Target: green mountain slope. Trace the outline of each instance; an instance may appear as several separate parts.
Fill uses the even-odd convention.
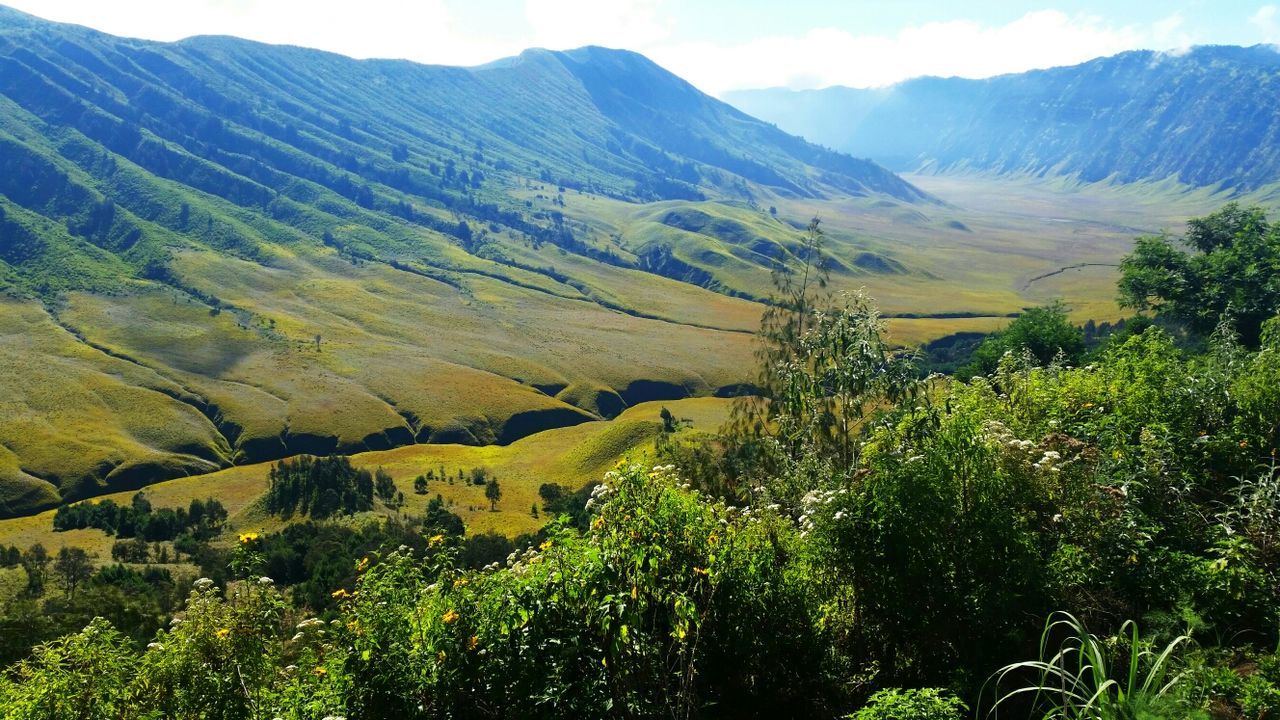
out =
[[[1280,55],[1273,46],[1205,46],[1178,55],[1139,50],[1072,66],[978,80],[921,78],[882,89],[833,88],[810,91],[767,90],[732,93],[727,98],[738,107],[798,134],[842,151],[864,153],[894,168],[929,171],[977,170],[996,173],[1074,175],[1087,182],[1115,179],[1124,182],[1173,179],[1190,186],[1221,186],[1248,192],[1280,181]]]
[[[755,199],[831,202],[861,197],[930,203],[933,199],[881,167],[802,142],[704,95],[637,54],[591,48],[565,53],[537,51],[478,68],[431,67],[396,61],[357,61],[331,54],[212,36],[165,44],[118,38],[0,8],[0,438],[0,516],[22,513],[60,501],[297,452],[351,452],[421,442],[507,443],[537,430],[614,415],[635,402],[718,392],[743,382],[770,267],[795,260],[796,227],[762,212]],[[850,280],[899,267],[853,263],[865,250],[833,248],[831,260]]]

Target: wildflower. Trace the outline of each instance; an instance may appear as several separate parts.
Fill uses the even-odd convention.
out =
[[[1086,409],[1094,408],[1095,404],[1091,402],[1088,402],[1082,406]]]
[[[1242,440],[1239,444],[1240,448],[1244,449],[1249,447],[1249,444],[1247,440]]]
[[[552,541],[549,539],[540,544],[539,549],[544,552],[548,550],[552,547]]]
[[[459,617],[458,613],[450,608],[442,617],[442,621],[446,624],[451,624],[457,621]]]
[[[255,532],[249,532],[238,535],[238,540],[241,545],[246,545],[254,542],[259,539],[259,534]]]
[[[214,581],[206,577],[202,577],[193,583],[194,587],[202,590],[207,589],[214,585]]]
[[[467,649],[470,651],[474,651],[478,645],[478,636],[472,635],[474,636],[470,636],[467,642]]]
[[[444,541],[444,534],[437,534],[429,538],[428,542],[430,546],[434,546],[438,545]]]
[[[163,644],[156,642],[152,642],[146,646],[148,650],[153,650],[162,651],[165,649]]]
[[[265,576],[261,576],[258,581],[258,584],[262,586],[271,586],[275,584],[272,578]]]
[[[453,583],[453,587],[461,587],[466,585],[470,582],[467,578],[463,577],[456,579]]]
[[[365,555],[356,565],[356,572],[362,572],[368,567],[369,563],[369,558]]]
[[[709,572],[707,569],[699,567],[694,567],[693,570],[694,574],[704,576],[708,576]]]
[[[318,677],[326,675],[327,671],[325,667],[321,666],[316,666],[318,667],[313,668],[312,673]]]
[[[222,628],[216,631],[216,636],[220,639],[225,639],[230,636],[231,630],[228,628]]]
[[[339,588],[339,589],[331,593],[331,597],[335,599],[341,599],[349,597],[349,593],[343,588]]]

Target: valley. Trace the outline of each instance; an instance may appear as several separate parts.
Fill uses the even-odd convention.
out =
[[[209,36],[166,44],[127,40],[0,9],[0,233],[0,284],[5,290],[0,347],[0,516],[26,515],[64,502],[303,453],[357,453],[423,443],[507,444],[540,431],[613,417],[637,402],[732,394],[750,382],[755,332],[775,269],[799,267],[803,230],[811,217],[821,218],[831,291],[867,290],[889,319],[893,343],[909,347],[957,332],[993,332],[1026,307],[1062,297],[1076,321],[1118,319],[1110,269],[1138,234],[1176,226],[1215,199],[1158,189],[1136,204],[1132,187],[1073,187],[955,174],[900,177],[877,165],[807,143],[714,100],[636,53],[589,48],[564,53],[537,51],[472,69],[350,59],[326,53]]]

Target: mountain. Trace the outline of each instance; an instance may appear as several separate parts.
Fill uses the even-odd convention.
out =
[[[899,170],[956,171],[1074,175],[1086,182],[1114,179],[1123,182],[1172,178],[1191,186],[1221,186],[1247,191],[1280,181],[1280,54],[1272,46],[1204,46],[1182,53],[1134,51],[1077,65],[977,80],[926,77],[871,91],[842,88],[795,92],[777,89],[731,93],[726,99],[743,110],[824,145],[869,156]]]
[[[765,212],[759,203],[818,200],[933,204],[933,199],[880,166],[807,143],[715,100],[637,54],[594,47],[563,53],[538,50],[476,68],[435,67],[400,61],[357,61],[330,53],[203,36],[168,44],[121,38],[0,9],[0,516],[24,513],[67,500],[299,452],[342,453],[421,442],[507,443],[541,429],[614,416],[635,402],[732,391],[745,380],[763,295],[773,266],[797,262],[799,224]],[[859,247],[832,245],[828,257],[846,279],[911,269]]]

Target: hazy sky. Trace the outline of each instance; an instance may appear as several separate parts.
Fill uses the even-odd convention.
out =
[[[997,0],[577,0],[0,0],[14,7],[53,20],[79,23],[115,34],[169,41],[197,34],[229,34],[263,41],[316,47],[358,57],[396,57],[431,63],[478,64],[534,47],[561,49],[593,44],[639,50],[711,94],[742,88],[777,86],[808,88],[832,85],[877,86],[924,74],[976,77],[1072,63],[1135,48],[1178,50],[1194,44],[1280,43],[1280,6],[1254,0],[1052,0],[1042,3]]]

